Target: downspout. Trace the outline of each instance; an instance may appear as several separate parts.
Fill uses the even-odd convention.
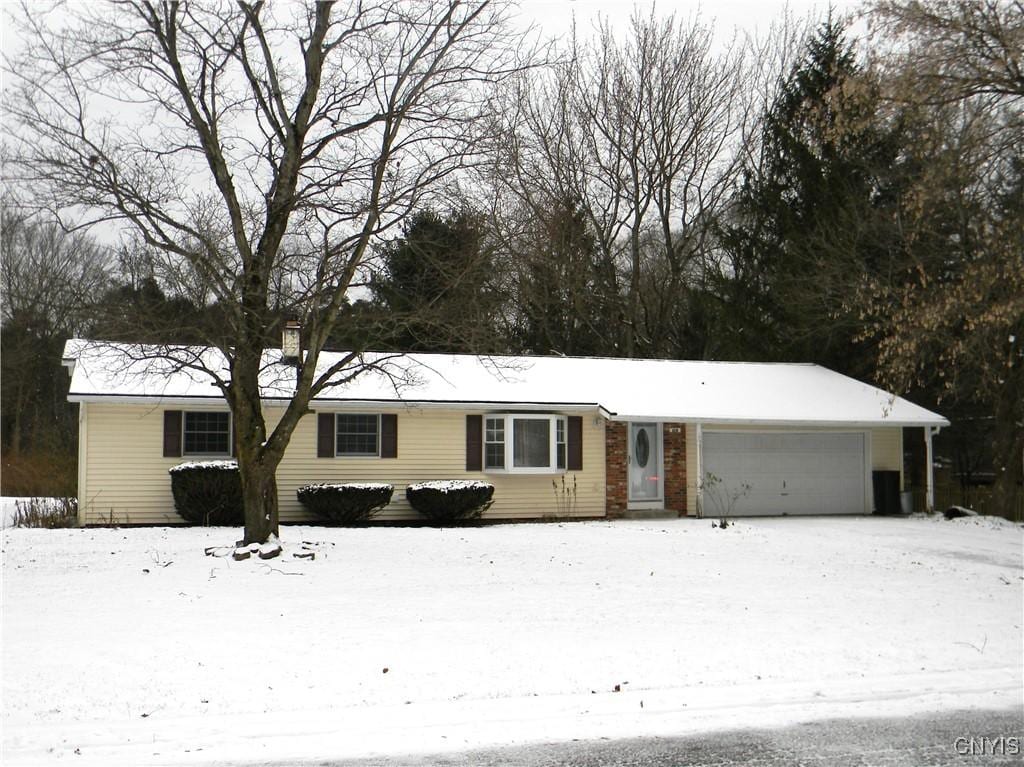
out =
[[[78,455],[77,486],[78,505],[77,522],[79,527],[85,527],[86,521],[86,513],[88,454],[88,436],[87,403],[83,401],[79,403]]]
[[[696,447],[696,466],[697,470],[696,485],[696,508],[695,513],[698,518],[703,518],[703,467],[702,424],[697,423],[695,427]]]
[[[934,494],[934,470],[932,438],[940,432],[941,426],[925,427],[926,467],[926,511],[931,514],[935,509]]]

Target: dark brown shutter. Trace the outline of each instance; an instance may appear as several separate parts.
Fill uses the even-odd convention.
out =
[[[331,458],[335,456],[335,413],[318,413],[317,418],[318,431],[317,432],[317,457],[322,458]]]
[[[466,471],[482,471],[482,422],[483,420],[481,415],[466,415]]]
[[[229,425],[231,440],[230,453],[232,457],[237,457],[238,453],[237,446],[237,436],[233,416],[229,415]]]
[[[166,410],[164,414],[163,443],[163,457],[182,457],[182,425],[183,415],[182,411],[174,410]]]
[[[582,416],[569,416],[567,420],[567,470],[572,471],[581,471],[583,468],[582,451]]]
[[[397,458],[397,414],[381,414],[380,419],[380,426],[381,430],[380,439],[380,458]]]

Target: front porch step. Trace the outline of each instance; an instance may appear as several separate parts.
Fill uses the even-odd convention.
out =
[[[677,511],[662,509],[634,509],[624,511],[621,518],[626,519],[642,520],[659,519],[677,519],[679,515]]]

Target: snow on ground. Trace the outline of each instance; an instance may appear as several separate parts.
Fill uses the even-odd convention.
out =
[[[852,715],[884,715],[969,707],[1001,708],[1019,705],[1022,686],[1022,528],[993,520],[811,518],[741,521],[722,531],[706,520],[637,521],[506,525],[461,529],[287,527],[284,557],[268,562],[203,556],[207,545],[229,552],[235,529],[169,528],[58,530],[10,529],[3,531],[2,640],[3,764],[242,764],[424,752],[557,739],[676,734]],[[291,558],[303,540],[318,552],[315,562]]]

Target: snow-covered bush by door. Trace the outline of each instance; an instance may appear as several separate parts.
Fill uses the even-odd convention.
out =
[[[446,480],[416,483],[409,485],[406,490],[406,497],[413,508],[436,524],[454,524],[478,519],[493,501],[494,486],[488,483],[477,481]]]
[[[363,523],[371,519],[374,514],[390,502],[393,492],[393,486],[385,483],[351,483],[347,484],[311,484],[300,487],[297,491],[298,500],[312,513],[327,521],[342,525],[347,525]]]
[[[244,524],[244,509],[239,470],[236,461],[191,461],[174,466],[169,470],[176,511],[190,523],[211,526],[240,526]]]

